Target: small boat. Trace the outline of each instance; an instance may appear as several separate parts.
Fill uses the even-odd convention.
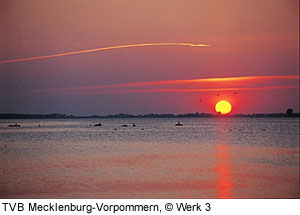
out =
[[[17,124],[11,124],[7,126],[9,127],[20,127],[20,125],[16,123]]]
[[[93,126],[102,126],[102,124],[100,123],[96,123],[98,124],[94,124]]]
[[[174,125],[176,126],[183,126],[183,124],[179,122],[176,124]]]
[[[123,125],[121,126],[123,127],[127,127],[129,126],[125,124]]]

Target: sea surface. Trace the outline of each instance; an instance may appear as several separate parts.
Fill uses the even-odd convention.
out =
[[[137,119],[101,119],[9,120],[0,120],[0,198],[299,198],[299,118],[221,118]],[[18,123],[22,127],[8,127],[8,124]],[[103,123],[101,127],[90,126],[99,122]],[[184,126],[174,126],[179,120]],[[122,127],[125,123],[129,127]]]

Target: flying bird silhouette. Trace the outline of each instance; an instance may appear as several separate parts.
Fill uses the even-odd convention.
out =
[[[234,92],[233,95],[235,95],[239,92]]]

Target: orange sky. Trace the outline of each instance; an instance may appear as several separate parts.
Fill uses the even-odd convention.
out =
[[[90,114],[110,114],[124,112],[133,114],[155,112],[160,113],[213,112],[217,93],[231,101],[234,113],[270,112],[285,112],[287,108],[293,108],[297,113],[299,109],[299,76],[299,49],[299,4],[297,0],[277,0],[245,1],[233,0],[223,1],[191,0],[183,1],[163,0],[145,1],[133,0],[125,1],[49,1],[28,0],[30,1],[0,1],[0,100],[0,112],[25,113],[50,113],[54,112],[83,115]],[[57,54],[131,44],[143,44],[147,43],[176,43],[209,44],[209,47],[169,46],[143,46],[127,49],[114,49],[108,52],[95,51],[64,55],[63,57],[47,58],[41,56],[53,56]],[[209,78],[246,77],[260,77],[252,80],[246,79],[235,82]],[[6,62],[15,59],[31,59],[36,57],[40,59],[28,61]],[[232,90],[239,92],[232,97]],[[200,105],[199,98],[205,98]],[[207,79],[211,82],[197,81]],[[269,78],[278,76],[281,78]]]

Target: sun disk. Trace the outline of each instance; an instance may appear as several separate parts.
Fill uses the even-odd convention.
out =
[[[215,105],[215,109],[217,113],[219,113],[223,115],[225,115],[229,113],[230,113],[232,108],[230,103],[229,102],[225,100],[222,100],[216,103],[218,104]]]

